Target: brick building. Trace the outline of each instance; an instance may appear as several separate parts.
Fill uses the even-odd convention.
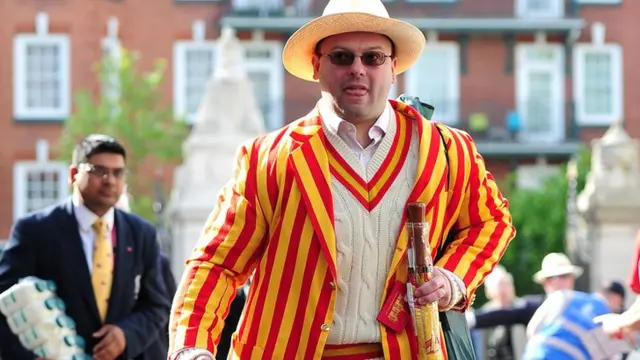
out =
[[[390,96],[406,92],[436,105],[435,120],[472,131],[491,171],[498,177],[517,169],[525,186],[535,186],[538,177],[554,167],[540,167],[566,160],[581,143],[600,135],[614,120],[623,119],[631,136],[640,137],[640,101],[633,101],[639,96],[640,72],[632,70],[632,59],[640,56],[632,28],[640,8],[638,1],[606,0],[385,0],[391,15],[407,20],[425,31],[429,44],[417,66],[400,77]],[[66,164],[54,161],[51,154],[62,124],[72,109],[72,92],[77,89],[99,90],[91,66],[103,56],[124,47],[141,52],[146,67],[158,58],[166,58],[171,64],[165,91],[167,101],[172,101],[177,112],[189,116],[195,112],[207,78],[215,65],[216,39],[221,25],[234,26],[246,46],[247,69],[255,84],[268,128],[275,128],[306,113],[318,98],[316,85],[289,76],[281,65],[281,51],[287,36],[313,16],[321,13],[326,1],[300,0],[112,0],[88,1],[68,0],[0,1],[0,55],[0,96],[0,170],[5,176],[0,181],[0,240],[7,237],[13,220],[28,211],[59,201],[68,195]]]

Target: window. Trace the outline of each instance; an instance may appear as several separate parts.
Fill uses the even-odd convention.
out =
[[[193,123],[197,114],[198,109],[204,95],[207,83],[211,77],[215,67],[216,53],[216,44],[212,41],[185,41],[176,43],[174,49],[174,104],[175,110],[178,116],[184,116],[189,123]]]
[[[522,128],[519,134],[519,140],[527,142],[543,142],[556,143],[564,140],[566,127],[565,122],[564,57],[564,50],[561,44],[535,44],[527,43],[516,45],[516,97],[517,113],[522,122]]]
[[[49,162],[25,161],[23,162],[17,162],[14,166],[14,193],[13,197],[14,209],[14,220],[28,213],[63,201],[69,194],[67,177],[68,165],[60,162]]]
[[[579,44],[575,47],[574,56],[574,93],[576,104],[576,116],[579,123],[585,125],[608,125],[622,116],[623,112],[622,47],[616,44]]]
[[[262,41],[258,42],[248,41],[242,43],[245,48],[245,66],[249,77],[253,83],[254,94],[262,112],[263,117],[265,121],[265,128],[268,130],[273,130],[281,127],[284,123],[283,105],[284,101],[284,76],[281,63],[282,44],[277,41]]]
[[[69,115],[70,107],[70,46],[68,37],[64,35],[39,34],[19,34],[14,37],[14,118],[20,120],[63,120]]]
[[[118,19],[111,17],[108,22],[108,35],[102,39],[101,47],[102,51],[102,63],[103,67],[102,92],[103,96],[108,100],[113,102],[118,100],[120,96],[120,85],[119,72],[121,56],[121,45],[118,36]]]
[[[248,77],[252,80],[254,92],[265,122],[265,127],[270,131],[283,125],[284,76],[281,61],[282,44],[277,41],[240,41],[245,50],[245,57],[244,62]],[[187,121],[193,123],[206,89],[207,83],[210,79],[215,68],[217,45],[215,41],[189,41],[176,43],[174,50],[174,106],[178,115],[186,116]]]
[[[456,124],[459,120],[460,72],[459,45],[455,43],[436,42],[427,45],[416,65],[407,71],[405,87],[407,95],[417,96],[423,101],[433,105],[435,109],[433,120],[451,125]]]
[[[558,18],[564,16],[564,0],[517,0],[516,14],[520,17],[545,18]]]

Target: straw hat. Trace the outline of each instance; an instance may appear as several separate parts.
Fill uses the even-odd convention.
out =
[[[534,274],[533,279],[536,283],[540,284],[546,279],[557,276],[572,274],[576,277],[582,276],[583,270],[581,267],[573,265],[567,256],[561,253],[550,253],[543,258],[541,270]]]
[[[426,43],[424,35],[418,28],[406,22],[390,18],[384,4],[379,0],[330,0],[321,16],[305,24],[290,37],[284,47],[283,54],[283,65],[291,74],[304,80],[313,81],[313,68],[311,60],[317,43],[324,38],[334,35],[352,32],[370,32],[385,35],[390,38],[394,45],[397,62],[396,74],[401,73],[409,68],[416,62],[424,48]]]

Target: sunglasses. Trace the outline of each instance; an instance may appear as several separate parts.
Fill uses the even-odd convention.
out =
[[[339,66],[349,66],[353,64],[356,57],[360,58],[362,63],[366,66],[375,67],[383,65],[386,61],[386,59],[392,57],[392,55],[387,55],[383,52],[379,51],[367,51],[360,55],[356,55],[351,52],[342,50],[338,50],[325,54],[319,54],[319,56],[327,56],[332,64]]]

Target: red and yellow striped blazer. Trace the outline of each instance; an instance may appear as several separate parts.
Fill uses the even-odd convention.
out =
[[[258,138],[240,148],[233,178],[222,190],[217,203],[189,260],[174,301],[170,323],[170,353],[188,347],[200,347],[215,352],[229,307],[238,287],[253,273],[252,282],[240,326],[232,340],[232,351],[239,359],[319,359],[323,352],[336,301],[336,242],[334,230],[329,162],[319,117],[315,111],[277,132]],[[418,173],[409,200],[427,202],[427,220],[430,224],[431,249],[436,250],[449,231],[455,231],[455,240],[436,264],[457,274],[467,286],[466,299],[471,299],[476,289],[499,260],[515,234],[507,204],[468,134],[440,125],[449,158],[448,166],[443,142],[434,124],[422,118],[414,108],[392,101],[396,116],[407,126],[417,126],[419,137]],[[403,333],[388,331],[381,325],[382,343],[386,359],[414,359],[415,341],[409,324]],[[406,252],[408,236],[403,226],[397,241],[397,246],[386,281],[388,293],[397,280],[407,282]]]

